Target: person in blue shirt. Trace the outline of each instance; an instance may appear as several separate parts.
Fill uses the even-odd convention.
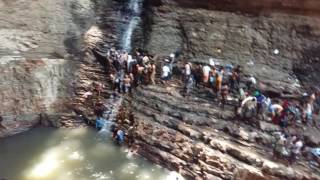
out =
[[[265,102],[266,98],[266,97],[257,90],[254,92],[254,96],[256,97],[257,101],[257,115],[259,115],[263,113],[262,110],[263,112],[263,103]]]
[[[120,129],[118,129],[116,135],[116,140],[118,144],[123,144],[125,139],[125,135],[124,131],[123,131]]]
[[[101,130],[104,124],[104,120],[102,118],[98,117],[96,120],[96,129]]]

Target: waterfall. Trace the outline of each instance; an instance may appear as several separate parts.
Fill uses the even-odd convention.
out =
[[[130,0],[129,3],[127,11],[127,15],[131,15],[129,23],[126,27],[125,31],[122,37],[121,42],[122,49],[128,52],[130,52],[132,48],[132,36],[134,31],[138,25],[141,21],[141,17],[140,17],[142,10],[142,4],[143,0]]]
[[[116,119],[117,113],[118,115],[118,110],[119,110],[122,103],[122,97],[120,96],[111,96],[109,99],[108,98],[104,104],[107,110],[108,111],[105,111],[103,115],[103,119],[105,120],[101,129],[100,132],[110,132],[111,127]]]
[[[140,16],[142,12],[142,8],[143,0],[130,0],[128,4],[128,7],[125,15],[130,17],[129,23],[128,23],[121,39],[121,44],[122,50],[124,50],[128,52],[130,52],[132,48],[132,36],[134,31],[141,21],[141,20]],[[108,110],[104,113],[103,119],[105,120],[102,128],[100,132],[103,134],[110,132],[110,129],[113,123],[116,119],[117,114],[120,107],[123,99],[122,96],[114,96],[110,98],[104,103],[104,104]]]

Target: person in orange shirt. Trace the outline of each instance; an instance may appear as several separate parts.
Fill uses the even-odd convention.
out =
[[[221,72],[216,73],[216,85],[215,83],[216,88],[216,92],[217,98],[221,90],[223,78],[224,69],[223,68],[219,71]]]

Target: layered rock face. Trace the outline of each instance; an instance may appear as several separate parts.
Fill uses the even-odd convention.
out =
[[[148,39],[145,44],[146,49],[153,53],[159,53],[162,55],[166,55],[177,50],[181,50],[186,60],[193,61],[207,62],[210,57],[216,58],[220,63],[225,64],[230,63],[243,65],[245,74],[253,74],[271,90],[275,90],[279,92],[288,91],[291,93],[299,89],[302,83],[307,83],[297,81],[297,76],[302,78],[308,76],[313,77],[312,82],[320,83],[314,73],[319,65],[319,39],[320,29],[318,16],[307,16],[295,14],[287,14],[285,10],[296,9],[292,6],[303,8],[300,3],[294,4],[294,2],[286,8],[283,5],[283,11],[268,12],[268,15],[263,16],[252,14],[247,14],[241,10],[246,6],[249,13],[251,9],[256,10],[256,7],[267,8],[269,3],[263,5],[264,1],[259,2],[253,1],[244,2],[240,1],[188,1],[178,0],[176,1],[148,1],[150,6],[147,12],[149,18],[146,18],[147,26],[146,31]],[[234,12],[218,11],[213,9],[224,10],[222,5],[224,5],[227,11],[229,6],[233,6]],[[316,12],[317,2],[306,1],[315,6],[307,5],[311,8],[314,7]],[[286,4],[286,1],[272,1],[272,4]],[[308,75],[302,72],[308,68]],[[279,50],[279,54],[274,53],[275,49]]]
[[[320,20],[317,14],[319,6],[317,1],[306,1],[304,5],[294,3],[294,1],[193,1],[184,0],[168,1],[146,1],[143,26],[144,36],[143,42],[135,42],[143,44],[145,49],[152,53],[166,56],[178,50],[183,55],[178,59],[194,62],[208,63],[210,57],[221,64],[227,64],[242,65],[245,75],[255,75],[264,91],[279,97],[285,94],[295,94],[303,92],[310,87],[318,84],[319,51]],[[280,130],[278,126],[266,121],[240,122],[234,118],[234,109],[235,103],[231,100],[227,108],[223,109],[215,102],[211,91],[207,89],[195,89],[189,97],[182,97],[183,85],[180,81],[174,80],[169,88],[158,86],[141,87],[134,92],[133,96],[126,99],[125,106],[133,112],[135,119],[135,132],[131,135],[138,145],[139,153],[153,161],[180,172],[189,179],[320,179],[318,170],[312,169],[303,161],[290,166],[278,159],[274,159],[272,155],[272,144],[275,140],[273,133]],[[315,133],[313,137],[317,136],[319,129],[309,127],[308,131],[291,129],[293,132],[309,136],[311,131]],[[313,146],[318,143],[313,140],[313,143],[307,142],[307,146]],[[130,123],[118,122],[128,128]]]
[[[121,16],[122,4],[127,1],[74,0],[42,1],[9,0],[0,2],[0,42],[1,63],[0,94],[3,108],[0,113],[5,116],[5,123],[13,124],[17,121],[25,122],[20,126],[31,126],[38,120],[53,117],[53,121],[46,122],[50,125],[72,127],[74,120],[78,121],[80,114],[91,120],[95,117],[92,108],[92,102],[81,95],[92,89],[92,81],[107,85],[100,98],[105,101],[112,92],[107,83],[108,79],[104,68],[107,64],[103,56],[110,47],[119,45],[119,39],[128,21],[126,17]],[[308,0],[304,2],[268,0],[257,1],[207,0],[146,0],[142,26],[136,30],[134,40],[137,47],[142,47],[152,53],[164,56],[178,50],[182,53],[182,59],[194,62],[206,62],[212,57],[221,64],[233,63],[243,65],[245,75],[254,74],[266,89],[280,95],[302,91],[310,84],[318,83],[320,21],[317,16],[318,2],[314,0]],[[211,92],[205,89],[193,91],[189,98],[181,97],[182,85],[180,81],[174,81],[170,88],[158,86],[141,87],[134,91],[132,97],[125,97],[124,106],[134,111],[135,128],[130,137],[134,138],[140,154],[155,162],[182,173],[188,179],[318,179],[319,170],[312,170],[304,162],[288,167],[283,162],[273,159],[270,145],[274,140],[272,133],[280,128],[268,122],[255,122],[257,127],[233,119],[234,112],[231,105],[222,110],[214,100]],[[314,136],[310,139],[312,146],[319,146],[319,141]],[[125,122],[118,122],[127,129],[129,125]],[[307,132],[319,132],[316,128]],[[273,53],[277,49],[279,54]]]
[[[69,62],[63,59],[47,59],[43,58],[34,60],[26,59],[20,56],[4,56],[0,58],[0,70],[1,76],[0,80],[1,84],[0,89],[1,108],[0,112],[5,122],[4,123],[10,130],[12,127],[12,131],[7,131],[4,135],[9,135],[20,131],[32,126],[45,118],[49,118],[53,126],[60,127],[58,120],[62,112],[69,112],[66,105],[72,93],[70,87],[73,85],[71,80],[73,76],[74,68],[75,63]],[[42,116],[46,113],[46,117]]]
[[[191,0],[175,0],[179,5],[183,7],[202,8],[214,10],[219,10],[237,12],[246,12],[250,13],[261,14],[279,12],[297,14],[315,15],[319,14],[320,6],[319,1],[315,0],[308,0],[304,1],[294,0],[262,0],[258,1],[248,0],[242,0],[238,1],[234,0],[202,0],[195,2]]]
[[[0,68],[1,72],[0,83],[1,92],[0,93],[1,105],[0,113],[4,119],[4,123],[9,129],[0,132],[0,135],[11,135],[32,126],[42,120],[47,125],[60,126],[59,120],[62,115],[66,115],[72,113],[68,105],[72,96],[74,95],[74,87],[76,82],[78,69],[80,64],[81,50],[84,32],[86,32],[94,22],[94,3],[88,0],[82,1],[63,0],[53,1],[48,0],[40,1],[13,0],[13,1],[0,1]]]

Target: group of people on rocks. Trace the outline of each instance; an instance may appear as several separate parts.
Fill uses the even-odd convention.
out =
[[[236,118],[246,120],[265,120],[269,119],[273,123],[280,126],[282,133],[274,145],[274,150],[275,154],[280,154],[291,162],[293,162],[300,153],[303,146],[303,139],[300,134],[291,135],[285,130],[289,125],[296,126],[299,124],[304,123],[310,125],[314,124],[317,125],[313,117],[319,114],[320,96],[320,89],[315,90],[309,94],[305,94],[297,100],[285,100],[281,102],[280,100],[273,100],[262,93],[259,89],[256,78],[252,75],[246,78],[242,78],[243,74],[241,68],[239,65],[234,68],[232,65],[228,64],[224,66],[216,65],[211,59],[208,64],[203,64],[193,65],[189,62],[186,62],[182,71],[184,76],[183,79],[185,83],[185,92],[188,94],[193,83],[197,86],[201,84],[212,89],[217,98],[220,98],[220,103],[223,109],[227,101],[229,95],[237,96],[238,102],[236,106]]]
[[[112,80],[113,89],[118,91],[120,93],[127,93],[131,92],[132,88],[137,86],[141,84],[155,84],[156,72],[156,68],[155,61],[158,57],[147,54],[138,48],[132,56],[125,51],[121,51],[113,48],[107,53],[107,57],[106,57],[108,64],[112,64],[114,68],[110,76],[111,82]]]
[[[274,152],[279,152],[292,160],[299,154],[303,145],[302,138],[298,135],[293,135],[289,137],[286,128],[290,125],[295,126],[302,123],[311,124],[315,124],[313,117],[315,113],[319,113],[320,97],[320,89],[316,90],[310,94],[306,94],[298,100],[287,101],[289,100],[282,101],[275,99],[272,100],[260,91],[257,80],[253,75],[245,76],[240,65],[235,66],[231,64],[222,65],[212,59],[207,63],[193,63],[186,61],[178,70],[182,75],[182,81],[184,84],[184,95],[189,96],[194,87],[199,88],[210,88],[215,98],[219,100],[219,104],[224,110],[226,103],[231,104],[233,99],[237,99],[235,107],[236,118],[246,120],[268,120],[280,126],[283,133],[278,139],[274,146]],[[133,55],[128,54],[128,52],[117,50],[113,48],[106,54],[107,63],[113,67],[110,71],[110,77],[112,84],[112,88],[119,93],[128,93],[132,91],[132,88],[141,85],[156,85],[156,79],[157,69],[161,69],[161,73],[160,78],[163,85],[168,86],[173,74],[173,64],[177,54],[172,54],[164,59],[161,67],[157,67],[156,62],[160,62],[158,56],[151,55],[139,49],[135,50]],[[115,135],[119,141],[123,141],[124,133],[116,131]],[[96,91],[100,93],[104,85],[98,84],[94,84]]]

